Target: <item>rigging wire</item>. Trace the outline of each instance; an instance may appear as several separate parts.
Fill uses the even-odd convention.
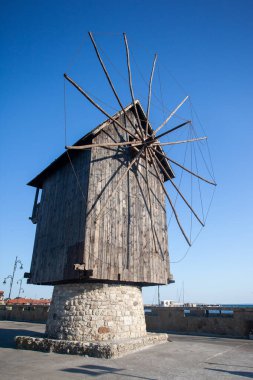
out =
[[[160,106],[156,103],[152,106],[164,113],[165,111],[171,113],[172,111],[172,109],[167,108],[169,107],[164,106],[154,90],[152,90],[152,93],[155,100],[162,106]],[[133,61],[142,80],[148,89],[149,85],[149,84],[147,80],[145,79],[143,74],[138,64],[136,58],[135,60],[135,56],[132,51],[131,53],[133,58]],[[187,120],[176,113],[174,116],[180,120],[187,121]]]
[[[201,149],[201,145],[199,144],[207,144],[207,141],[206,139],[205,142],[201,141],[197,141],[197,146],[199,150],[201,155],[206,168],[210,176],[214,182],[216,182],[215,179],[214,175],[212,174],[206,161],[204,157],[203,153]],[[197,137],[197,133],[195,129],[193,123],[192,125],[193,135],[196,139]],[[207,146],[209,145],[205,145]]]
[[[160,69],[159,67],[160,63],[158,61],[157,69],[158,67],[158,75],[159,85],[161,100],[162,105],[162,109],[164,120],[166,119],[165,110],[164,100],[163,95],[161,81],[160,73]]]
[[[205,129],[204,127],[200,120],[199,116],[191,100],[191,97],[189,97],[189,102],[191,109],[192,114],[194,113],[202,130],[205,135],[206,133]],[[214,180],[215,182],[215,177],[213,165],[212,160],[209,144],[207,140],[206,139],[206,143],[209,159],[212,173],[212,177]]]
[[[166,66],[161,63],[161,68],[163,68],[165,72],[166,70],[168,73],[178,86],[184,93],[186,96],[187,94],[186,90],[183,86],[172,73]],[[134,44],[140,48],[138,49],[145,50],[146,52],[146,54],[151,55],[153,54],[151,50],[150,50],[145,46],[141,45],[135,40],[134,39]]]
[[[194,239],[193,239],[191,247],[188,247],[185,253],[179,260],[175,261],[169,261],[170,264],[176,264],[181,262],[185,259],[188,254],[190,249],[196,241],[198,238],[204,227],[202,225],[198,233]],[[206,222],[208,216],[210,211],[211,206],[213,202],[215,192],[216,188],[215,186],[213,192],[211,199],[207,212],[206,217],[204,222]]]
[[[124,81],[128,84],[128,80],[122,73],[118,68],[113,62],[110,58],[108,54],[106,52],[96,40],[96,45],[97,45],[99,49],[113,68]]]
[[[66,85],[65,78],[63,78],[64,84],[64,144],[65,142],[64,146],[67,146],[67,115],[66,98]]]
[[[66,67],[66,71],[69,71],[74,65],[77,60],[77,59],[80,54],[81,50],[82,50],[85,43],[88,38],[86,34],[85,34],[83,38],[83,40],[79,46],[76,50],[74,54],[72,54],[72,58],[69,61],[69,62]]]
[[[193,177],[191,174],[190,181],[191,185],[190,198],[190,202],[192,208],[193,198]],[[191,212],[190,217],[190,240],[192,240],[192,234],[193,220],[193,216]],[[191,172],[193,168],[192,163],[192,149],[194,148],[191,146],[195,144],[191,144],[190,146],[191,152],[190,156],[191,158],[190,157],[191,165],[191,170],[190,168]],[[189,132],[190,138],[191,136],[191,132],[190,134],[191,128],[191,126],[190,125]]]
[[[180,191],[180,189],[184,173],[184,171],[182,168],[181,170],[179,183],[178,187]],[[185,162],[188,149],[188,144],[186,144],[185,147],[184,158],[183,163],[183,167],[185,164]],[[179,194],[177,191],[174,203],[174,208],[176,205]],[[171,213],[169,221],[168,226],[170,226],[171,221],[174,214],[173,215],[173,211],[171,211]],[[188,139],[190,134],[189,130],[188,129]]]
[[[202,195],[201,189],[200,180],[201,179],[197,178],[198,182],[198,186],[200,199],[201,204],[202,216],[203,220],[205,219],[204,215],[204,211]],[[193,146],[193,150],[195,162],[196,170],[198,175],[199,175],[198,164],[197,162],[196,151],[194,144],[192,144]]]

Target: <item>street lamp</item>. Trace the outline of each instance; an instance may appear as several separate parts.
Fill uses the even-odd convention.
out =
[[[23,278],[19,279],[17,282],[17,284],[20,283],[18,295],[18,299],[19,298],[21,293],[24,293],[24,289],[22,288],[22,284]]]
[[[19,265],[20,263],[20,267],[21,271],[23,269],[23,265],[21,261],[22,260],[19,260],[17,256],[16,256],[13,269],[13,274],[11,275],[9,275],[5,278],[4,279],[3,283],[6,284],[6,280],[10,278],[10,284],[9,297],[8,297],[10,300],[11,296],[11,295],[13,283],[14,278],[18,263]]]
[[[8,282],[6,280],[10,278],[12,278],[12,276],[10,275],[5,278],[4,279],[3,284],[6,284]]]

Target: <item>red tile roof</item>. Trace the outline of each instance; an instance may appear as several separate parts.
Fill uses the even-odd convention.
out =
[[[6,301],[6,304],[9,305],[21,304],[28,305],[26,304],[33,305],[50,305],[51,301],[50,299],[39,299],[21,298],[14,298],[16,299],[11,299]]]

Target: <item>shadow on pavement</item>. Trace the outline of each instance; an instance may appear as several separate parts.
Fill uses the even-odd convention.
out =
[[[34,331],[23,329],[5,329],[1,328],[0,331],[0,347],[3,348],[15,348],[15,343],[14,338],[19,335],[26,336],[39,337],[43,337],[44,335],[45,334]]]
[[[225,373],[237,376],[240,376],[249,378],[253,378],[253,372],[236,371],[225,370],[221,369],[205,368],[206,369],[212,371]]]
[[[155,380],[157,379],[126,374],[121,373],[125,370],[123,369],[104,366],[92,365],[84,365],[76,368],[70,368],[62,369],[61,371],[72,373],[76,373],[80,374],[87,375],[94,377],[96,377],[107,374],[119,375],[121,377],[126,377],[138,379],[151,380]]]
[[[236,367],[249,368],[253,369],[253,366],[235,365],[237,364],[225,364],[213,362],[205,362],[205,364],[212,365],[221,366],[232,367]]]

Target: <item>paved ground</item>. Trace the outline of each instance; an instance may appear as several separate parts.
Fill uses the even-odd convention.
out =
[[[96,378],[112,380],[124,379],[128,380],[141,379],[149,380],[168,379],[202,379],[238,379],[253,378],[253,341],[246,340],[193,336],[171,335],[172,341],[128,355],[122,358],[109,360],[84,357],[18,350],[14,348],[13,338],[17,335],[29,335],[37,336],[44,332],[44,325],[31,323],[0,321],[0,380],[23,380],[59,380],[79,380]]]

